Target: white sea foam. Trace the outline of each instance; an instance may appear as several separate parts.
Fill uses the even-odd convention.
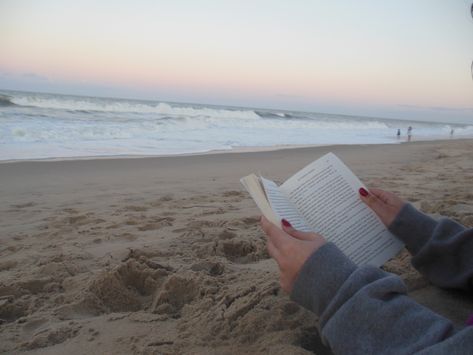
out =
[[[197,117],[202,116],[220,118],[231,118],[258,119],[259,117],[254,111],[250,110],[224,109],[218,109],[205,107],[173,106],[170,104],[161,102],[157,103],[142,103],[138,101],[105,99],[99,98],[74,98],[57,96],[53,97],[47,96],[24,95],[22,96],[15,96],[11,98],[11,102],[20,106],[54,109],[81,111],[114,112],[131,113],[154,113],[166,115],[177,116]]]
[[[248,109],[132,100],[92,98],[55,95],[3,92],[2,96],[3,104],[0,108],[0,160],[19,159],[62,158],[88,156],[141,155],[159,155],[189,153],[230,149],[234,147],[266,147],[286,145],[302,145],[397,143],[395,133],[400,127],[404,140],[407,127],[414,126],[414,138],[449,138],[452,127],[455,131],[454,137],[473,137],[473,125],[451,125],[438,123],[402,121],[310,113]]]

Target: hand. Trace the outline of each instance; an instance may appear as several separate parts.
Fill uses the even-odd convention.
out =
[[[359,192],[362,200],[364,202],[374,211],[385,225],[387,227],[389,227],[406,202],[401,199],[392,193],[379,189],[370,189],[369,192],[364,188],[360,188]]]
[[[326,243],[325,239],[320,235],[313,233],[302,232],[294,229],[287,220],[282,220],[282,230],[277,227],[263,216],[261,219],[261,226],[267,237],[267,248],[269,253],[276,261],[280,270],[280,281],[281,287],[286,293],[291,293],[295,281],[302,267],[308,258],[317,250]]]

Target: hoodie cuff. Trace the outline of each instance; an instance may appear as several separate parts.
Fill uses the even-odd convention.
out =
[[[407,248],[411,254],[416,255],[420,250],[429,240],[437,223],[434,219],[419,211],[410,204],[406,203],[402,208],[394,220],[388,228],[393,234],[406,244]]]
[[[312,311],[318,315],[322,314],[339,289],[345,281],[356,268],[356,265],[347,257],[332,243],[326,243],[309,257],[303,266],[295,282],[291,295],[291,299],[302,306]]]

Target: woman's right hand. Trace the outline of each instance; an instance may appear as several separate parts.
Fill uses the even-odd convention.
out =
[[[359,190],[360,197],[364,203],[366,203],[378,216],[385,225],[387,227],[389,227],[402,208],[406,203],[406,202],[398,197],[394,194],[380,189],[371,189],[368,191],[362,187]]]

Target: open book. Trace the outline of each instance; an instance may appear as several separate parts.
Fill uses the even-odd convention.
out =
[[[332,153],[328,153],[299,171],[280,186],[270,180],[252,174],[241,179],[241,182],[250,194],[265,217],[281,229],[281,219],[286,218],[294,228],[304,231],[313,231],[324,236],[328,242],[332,242],[356,264],[361,265],[368,264],[376,266],[380,266],[402,249],[403,244],[390,233],[372,210],[363,203],[358,194],[359,188],[364,186],[342,161]]]

